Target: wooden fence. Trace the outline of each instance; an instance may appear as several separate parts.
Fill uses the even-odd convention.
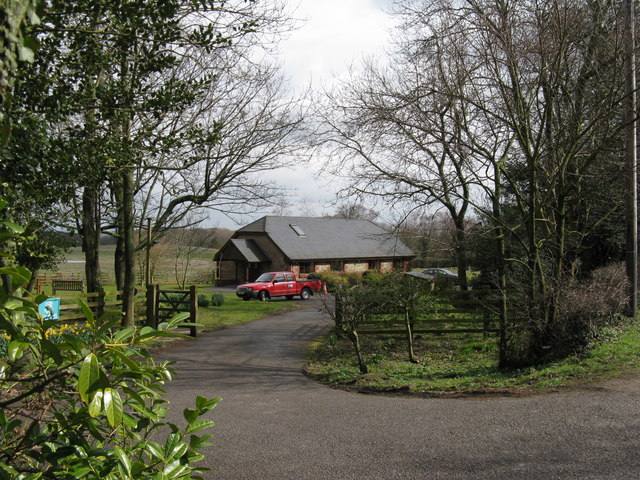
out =
[[[79,300],[83,300],[96,316],[109,311],[122,311],[122,291],[101,291],[103,292],[69,294],[55,297],[60,299],[60,316],[58,320],[62,322],[70,322],[84,320],[85,316],[81,309]],[[141,289],[136,296],[135,303],[135,313],[134,322],[137,324],[147,324],[147,319],[145,291]]]
[[[84,291],[84,275],[77,273],[52,273],[46,272],[37,274],[34,286],[34,289],[36,293],[56,294],[56,290],[61,291]],[[106,274],[101,274],[101,280],[103,284],[116,283],[111,281]],[[82,290],[77,286],[82,283]],[[74,285],[70,288],[68,287]]]
[[[159,323],[168,319],[181,312],[186,312],[190,314],[186,322],[193,324],[189,326],[189,334],[195,337],[197,333],[196,326],[198,314],[197,297],[197,289],[194,285],[188,290],[162,290],[159,285],[151,285],[146,289],[137,289],[135,300],[135,313],[134,322],[138,325],[147,325],[156,328]],[[79,300],[81,299],[92,311],[97,316],[109,311],[122,311],[122,291],[103,291],[94,293],[78,293],[60,296],[56,296],[60,301],[60,315],[58,319],[61,322],[76,322],[84,320],[85,316],[81,308]]]
[[[413,334],[451,334],[472,333],[493,334],[503,333],[504,319],[502,312],[502,299],[501,292],[496,290],[472,290],[470,291],[440,291],[434,292],[433,302],[429,308],[418,310],[407,307],[395,307],[394,309],[374,310],[365,321],[359,323],[358,333],[368,335],[401,335],[406,333],[408,324]]]

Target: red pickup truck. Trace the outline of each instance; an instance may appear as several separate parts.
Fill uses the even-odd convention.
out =
[[[263,301],[265,301],[272,297],[284,296],[288,299],[291,299],[298,294],[302,300],[308,299],[315,291],[323,291],[323,283],[320,279],[314,280],[306,280],[296,279],[295,275],[291,272],[268,272],[261,275],[257,278],[255,282],[239,285],[236,291],[236,295],[244,300],[249,300],[253,298]]]

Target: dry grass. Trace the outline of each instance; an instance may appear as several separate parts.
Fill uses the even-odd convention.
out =
[[[214,268],[213,257],[216,252],[216,249],[199,248],[193,252],[187,265],[185,252],[172,245],[156,245],[152,250],[151,260],[154,283],[176,285],[187,269],[186,284],[212,284]],[[56,275],[61,278],[68,279],[84,279],[84,255],[80,247],[74,247],[69,251],[65,262],[58,263],[58,271],[44,271],[40,275],[49,277]],[[115,285],[114,263],[115,245],[103,245],[100,249],[100,265],[102,276],[102,280],[105,285]],[[144,283],[144,252],[141,253],[136,260],[138,266],[137,270],[138,284]]]

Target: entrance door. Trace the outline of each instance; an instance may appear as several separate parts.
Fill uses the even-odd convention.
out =
[[[248,273],[248,277],[247,282],[254,282],[259,276],[261,272],[260,271],[259,264],[249,264]]]

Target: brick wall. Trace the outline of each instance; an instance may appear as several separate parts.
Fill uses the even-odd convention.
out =
[[[345,263],[344,267],[344,271],[348,273],[362,273],[368,270],[369,268],[369,263],[367,262],[353,262],[349,263]]]
[[[383,272],[388,272],[393,270],[393,262],[381,262],[380,269]]]

